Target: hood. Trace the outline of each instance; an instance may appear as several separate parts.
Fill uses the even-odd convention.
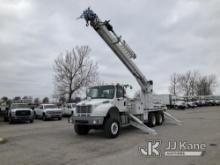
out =
[[[77,104],[77,106],[88,105],[97,105],[110,102],[112,100],[108,99],[86,99],[88,100],[81,101],[81,102]]]
[[[183,101],[176,101],[175,104],[178,105],[185,105],[185,102]]]
[[[43,109],[46,111],[61,111],[61,109],[57,108],[51,109],[47,108],[49,109]]]

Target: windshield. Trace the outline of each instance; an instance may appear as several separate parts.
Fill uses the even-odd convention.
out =
[[[72,108],[76,107],[76,105],[74,104],[67,104],[67,108],[71,109]]]
[[[93,99],[100,98],[113,99],[115,90],[115,87],[112,85],[108,85],[110,86],[98,86],[90,88],[87,91],[87,97],[89,97]]]
[[[47,109],[54,109],[58,107],[54,105],[53,105],[44,105],[44,108]]]
[[[12,109],[19,108],[29,108],[29,105],[27,104],[12,104],[11,107]]]

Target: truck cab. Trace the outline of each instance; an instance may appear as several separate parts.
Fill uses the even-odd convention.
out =
[[[76,105],[76,111],[73,116],[73,122],[75,126],[75,132],[78,134],[87,134],[89,130],[93,128],[94,129],[106,127],[106,132],[106,136],[111,137],[116,137],[118,134],[120,126],[122,123],[126,124],[126,121],[122,122],[121,117],[121,115],[128,111],[127,104],[127,98],[125,95],[125,87],[122,85],[116,84],[118,85],[109,85],[95,86],[88,89],[86,99],[82,101]],[[106,126],[106,121],[108,124],[108,126]]]

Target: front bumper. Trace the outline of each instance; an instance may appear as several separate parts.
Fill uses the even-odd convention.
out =
[[[26,121],[33,120],[33,116],[11,116],[12,120],[15,121]]]
[[[61,118],[62,117],[62,113],[58,114],[48,114],[47,112],[46,117],[46,118],[50,119],[51,118]]]
[[[90,116],[73,116],[72,119],[72,123],[76,124],[85,125],[102,125],[104,120],[104,117]]]

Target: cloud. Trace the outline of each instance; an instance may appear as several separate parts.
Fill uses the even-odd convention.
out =
[[[154,91],[157,93],[168,93],[169,77],[173,72],[178,72],[182,73],[190,69],[200,70],[203,74],[215,74],[220,77],[219,55],[220,49],[220,23],[219,19],[220,13],[220,2],[217,0],[208,1],[190,0],[170,0],[166,1],[140,0],[114,1],[92,0],[72,1],[46,0],[42,1],[34,0],[11,0],[13,1],[0,0],[0,67],[0,95],[14,96],[19,95],[29,95],[43,97],[53,95],[53,70],[52,68],[54,60],[59,54],[71,49],[77,45],[88,45],[92,48],[91,58],[98,62],[101,79],[109,83],[115,82],[130,83],[137,89],[140,88],[132,76],[102,40],[91,27],[85,27],[85,20],[75,20],[89,5],[98,14],[101,19],[110,19],[115,31],[125,39],[132,49],[136,52],[137,56],[135,62],[140,69],[146,76],[146,78],[154,80]],[[220,94],[220,88],[215,92]]]

